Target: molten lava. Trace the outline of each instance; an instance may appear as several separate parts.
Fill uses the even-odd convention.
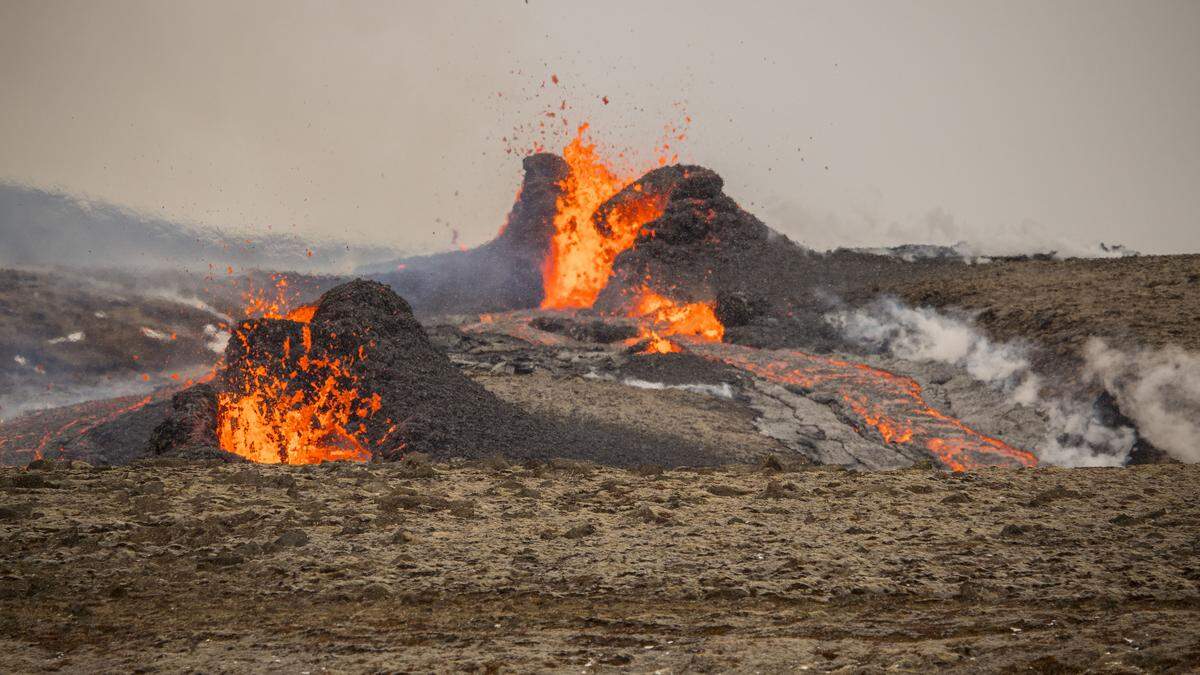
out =
[[[649,196],[627,200],[608,213],[603,228],[598,227],[593,218],[599,207],[630,183],[632,178],[619,176],[597,153],[595,143],[586,140],[587,123],[578,128],[575,138],[563,149],[563,156],[570,168],[570,174],[560,183],[561,193],[558,199],[551,248],[543,267],[544,298],[540,306],[545,309],[590,308],[611,277],[613,263],[618,254],[632,246],[643,226],[661,215],[664,204],[663,198]]]
[[[977,432],[962,422],[933,408],[923,399],[921,386],[912,379],[863,364],[791,350],[761,350],[737,345],[697,343],[693,348],[703,354],[717,358],[766,379],[819,392],[843,403],[845,416],[860,429],[873,429],[885,443],[917,446],[929,452],[948,468],[955,471],[971,470],[989,466],[1033,466],[1038,463],[1034,455]]]
[[[681,351],[679,347],[667,338],[671,336],[688,336],[701,341],[720,342],[724,336],[724,326],[716,316],[714,303],[708,302],[680,303],[643,287],[628,315],[641,320],[640,333],[636,341],[648,341],[645,353],[668,353]]]
[[[300,323],[309,324],[314,316],[317,309],[316,305],[303,305],[288,312],[285,317],[286,319]]]
[[[286,340],[278,364],[257,362],[248,356],[241,366],[242,393],[228,392],[219,394],[218,437],[222,449],[260,463],[307,464],[338,460],[369,461],[371,457],[363,426],[354,423],[368,418],[381,408],[379,394],[360,395],[353,367],[366,356],[361,346],[356,357],[313,357],[311,329],[306,323],[302,330],[302,352],[298,358],[292,359],[290,339]],[[246,335],[239,331],[238,338],[246,343]],[[247,344],[247,355],[253,353]]]
[[[222,449],[259,463],[307,464],[338,460],[369,461],[372,455],[362,425],[356,423],[372,416],[382,406],[378,394],[360,394],[353,368],[366,356],[365,347],[360,347],[356,355],[341,357],[315,355],[313,348],[311,322],[317,310],[316,305],[302,305],[288,310],[295,298],[290,297],[288,279],[282,275],[272,275],[272,289],[252,289],[244,294],[246,316],[259,316],[270,319],[286,319],[303,325],[299,344],[293,345],[290,338],[283,343],[283,353],[270,356],[254,356],[245,333],[239,330],[235,336],[246,348],[246,359],[240,363],[237,378],[241,384],[238,392],[222,392],[218,398],[218,437]]]

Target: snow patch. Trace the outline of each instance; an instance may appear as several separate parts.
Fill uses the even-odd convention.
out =
[[[82,331],[77,331],[65,336],[55,338],[48,340],[48,344],[59,344],[67,342],[72,343],[82,342],[85,338],[85,333]]]
[[[161,341],[166,341],[170,340],[170,335],[148,327],[142,327],[141,331],[144,336]]]

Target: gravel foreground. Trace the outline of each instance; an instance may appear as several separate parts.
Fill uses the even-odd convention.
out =
[[[1157,465],[1125,469],[992,469],[961,475],[923,469],[870,473],[766,465],[695,470],[619,470],[566,461],[518,465],[499,460],[431,464],[418,458],[390,465],[289,467],[160,463],[109,469],[35,462],[28,470],[0,469],[0,648],[6,672],[42,671],[520,671],[929,671],[1189,671],[1200,665],[1200,466]]]

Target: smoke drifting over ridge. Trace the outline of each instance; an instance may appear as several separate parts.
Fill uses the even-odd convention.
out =
[[[1177,348],[1125,352],[1093,337],[1084,352],[1085,364],[1079,384],[1099,384],[1115,399],[1121,413],[1138,426],[1135,430],[1116,422],[1098,401],[1044,396],[1041,376],[1031,370],[1026,345],[992,342],[966,319],[949,316],[928,308],[911,308],[892,300],[880,300],[866,307],[829,313],[827,320],[851,340],[859,344],[906,360],[944,363],[965,369],[972,377],[1005,392],[1014,404],[1034,407],[1044,419],[1049,433],[1035,448],[1041,462],[1066,466],[1118,466],[1124,463],[1140,435],[1178,461],[1200,462],[1200,425],[1200,357]]]

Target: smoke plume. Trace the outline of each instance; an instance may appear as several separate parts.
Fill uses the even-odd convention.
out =
[[[910,361],[943,363],[964,369],[970,376],[1006,393],[1013,403],[1035,408],[1045,421],[1047,433],[1036,449],[1040,462],[1064,466],[1123,466],[1138,437],[1136,431],[1126,426],[1106,423],[1106,414],[1092,401],[1041,396],[1041,378],[1032,371],[1026,345],[990,341],[968,319],[949,316],[930,308],[912,308],[886,298],[863,308],[834,312],[825,317],[850,340],[872,350]],[[1116,396],[1120,408],[1157,447],[1157,437],[1172,444],[1159,446],[1183,460],[1182,439],[1199,430],[1185,418],[1185,408],[1168,406],[1166,398],[1189,390],[1193,401],[1200,400],[1200,362],[1181,352],[1142,354],[1132,357],[1097,344],[1089,345],[1084,385],[1097,380]],[[1194,417],[1200,408],[1191,408]]]
[[[1115,397],[1122,411],[1137,422],[1139,431],[1146,439],[1178,460],[1191,463],[1200,461],[1200,357],[1173,346],[1155,350],[1147,349],[1127,352],[1114,348],[1101,339],[1093,338],[1085,345],[1086,374],[1098,381]]]

